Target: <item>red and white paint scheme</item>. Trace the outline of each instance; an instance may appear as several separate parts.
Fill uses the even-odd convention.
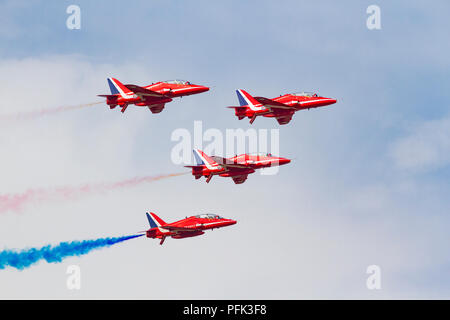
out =
[[[160,113],[164,108],[166,103],[171,102],[174,98],[196,94],[208,91],[210,89],[204,86],[192,84],[188,81],[180,80],[174,80],[157,82],[147,86],[143,87],[131,84],[123,84],[115,78],[108,78],[107,80],[111,91],[111,95],[97,95],[101,97],[106,97],[106,104],[110,106],[110,110],[118,106],[120,107],[123,114],[129,105],[133,104],[137,106],[148,107],[152,113]]]
[[[272,156],[271,153],[243,154],[228,158],[224,158],[216,156],[209,156],[199,149],[194,149],[193,152],[198,165],[184,167],[192,168],[192,175],[197,179],[205,177],[208,184],[214,175],[218,175],[222,177],[231,177],[235,184],[242,184],[247,178],[249,174],[254,173],[256,169],[278,166],[290,163],[290,159]]]
[[[204,234],[204,230],[211,230],[236,224],[236,221],[231,219],[226,219],[215,214],[202,214],[190,217],[171,223],[166,223],[154,213],[146,213],[146,215],[150,225],[150,229],[146,231],[146,235],[148,238],[161,239],[160,244],[162,245],[167,237],[171,237],[175,239],[179,239],[197,236]]]
[[[300,93],[285,94],[273,99],[270,99],[262,97],[254,97],[242,89],[236,90],[240,105],[241,106],[232,106],[227,108],[235,108],[235,115],[241,120],[246,117],[250,118],[250,124],[253,123],[257,116],[276,118],[279,124],[282,125],[289,123],[294,113],[300,110],[325,106],[336,103],[336,99],[322,97],[315,93],[304,92]]]

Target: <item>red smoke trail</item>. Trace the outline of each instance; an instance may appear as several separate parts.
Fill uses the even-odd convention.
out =
[[[178,173],[176,174],[172,174],[153,176],[136,177],[120,181],[109,183],[88,184],[80,186],[64,186],[53,188],[46,188],[30,189],[22,193],[16,194],[10,194],[0,195],[0,214],[9,211],[20,212],[26,204],[39,203],[44,201],[59,200],[70,200],[96,193],[101,193],[134,186],[167,178],[187,174],[185,173]]]
[[[61,112],[83,108],[103,103],[105,102],[94,102],[92,103],[83,104],[71,106],[62,106],[51,108],[47,108],[41,109],[34,111],[24,112],[20,112],[9,114],[0,115],[0,120],[4,121],[7,120],[25,120],[38,118],[42,116],[59,113]]]

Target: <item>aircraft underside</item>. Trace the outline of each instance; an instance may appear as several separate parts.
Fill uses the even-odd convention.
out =
[[[135,103],[134,106],[143,107],[148,107],[148,108],[153,114],[159,113],[164,109],[165,105],[165,103],[155,104]],[[110,104],[110,109],[113,109],[117,107],[118,106],[121,108],[121,112],[124,113],[130,104],[124,104],[116,105],[118,104],[112,104],[111,106]]]

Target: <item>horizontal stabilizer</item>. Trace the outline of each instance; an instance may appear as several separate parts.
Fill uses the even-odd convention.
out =
[[[98,95],[96,96],[103,97],[110,99],[117,99],[118,97],[118,95]]]
[[[228,106],[227,108],[235,109],[235,110],[237,114],[246,113],[244,112],[248,109],[247,108],[246,106]]]

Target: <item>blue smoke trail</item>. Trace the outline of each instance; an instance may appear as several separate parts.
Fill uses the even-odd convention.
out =
[[[0,252],[0,269],[4,269],[8,266],[21,270],[27,268],[43,259],[50,263],[60,262],[65,258],[73,256],[78,256],[86,254],[95,249],[106,247],[128,240],[145,235],[143,234],[137,234],[139,235],[134,235],[118,237],[79,241],[63,242],[55,246],[48,245],[38,249],[34,248],[22,250],[20,251],[6,250]]]

